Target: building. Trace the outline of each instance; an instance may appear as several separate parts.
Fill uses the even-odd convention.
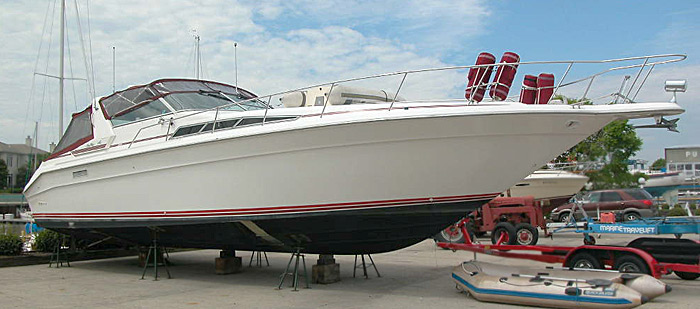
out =
[[[7,179],[0,179],[0,188],[4,185],[11,188],[16,182],[18,177],[24,177],[24,175],[18,175],[18,171],[20,167],[25,166],[25,168],[33,156],[48,155],[48,152],[31,146],[32,145],[32,141],[31,137],[27,137],[25,144],[7,144],[0,142],[0,159],[4,161],[7,166],[8,171],[8,175]]]
[[[700,191],[700,145],[690,145],[688,146],[677,146],[665,148],[665,157],[668,171],[679,171],[684,176],[685,182],[681,188],[681,190],[696,191]]]

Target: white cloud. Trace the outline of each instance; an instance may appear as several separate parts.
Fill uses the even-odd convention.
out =
[[[239,78],[241,86],[261,94],[304,86],[309,84],[386,72],[445,65],[438,56],[416,48],[413,42],[448,35],[456,31],[466,38],[478,32],[483,23],[478,17],[489,14],[479,1],[455,1],[450,4],[394,1],[377,3],[362,1],[301,1],[292,3],[285,1],[228,1],[212,0],[191,2],[175,1],[146,1],[127,0],[116,2],[90,2],[92,47],[97,96],[108,94],[112,87],[112,46],[116,47],[116,89],[165,77],[192,76],[192,28],[200,35],[206,78],[234,83],[233,56],[233,41],[239,42]],[[0,109],[0,139],[7,142],[20,142],[33,130],[33,121],[42,120],[40,139],[42,147],[56,138],[57,82],[37,76],[33,100],[29,103],[35,59],[39,45],[43,41],[38,71],[55,75],[58,70],[58,5],[56,1],[43,2],[25,0],[2,3],[0,41],[10,45],[0,50],[0,57],[7,60],[0,63]],[[81,54],[72,2],[68,1],[68,30],[72,60],[66,63],[66,75],[71,65],[76,76],[86,76]],[[429,86],[432,92],[415,92],[416,95],[446,95],[463,82],[461,76],[446,74],[441,77],[407,80],[407,85],[417,83]],[[66,85],[66,116],[88,105],[85,82],[75,82],[77,100],[73,99],[72,83]],[[47,5],[53,21],[53,33],[42,36],[42,28]],[[372,85],[376,87],[396,88],[401,78],[395,78]],[[83,30],[87,34],[86,6],[84,1],[79,1]],[[454,28],[454,23],[467,26]],[[456,23],[457,18],[463,18],[463,22]]]

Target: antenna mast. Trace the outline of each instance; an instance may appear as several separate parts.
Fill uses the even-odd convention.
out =
[[[235,79],[235,87],[236,93],[238,93],[238,89],[237,85],[238,83],[237,64],[237,42],[234,42],[234,61]]]
[[[200,37],[196,32],[196,30],[193,30],[194,34],[195,44],[195,75],[196,79],[200,79],[201,56],[200,51]]]
[[[116,51],[115,50],[115,46],[112,47],[113,61],[113,93],[116,92],[115,87],[115,74],[116,76],[115,56]]]

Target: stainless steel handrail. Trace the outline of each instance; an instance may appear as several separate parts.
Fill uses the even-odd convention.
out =
[[[553,98],[559,89],[589,80],[588,84],[580,101],[584,101],[596,77],[608,73],[624,69],[640,68],[634,83],[629,87],[628,95],[630,94],[639,76],[645,67],[649,66],[650,70],[640,84],[632,100],[636,97],[653,69],[656,65],[678,62],[687,59],[687,54],[661,54],[655,55],[630,57],[602,60],[580,60],[558,61],[536,61],[458,66],[401,71],[340,80],[278,92],[241,101],[234,102],[231,98],[227,97],[232,103],[227,104],[177,117],[171,117],[169,122],[171,126],[177,120],[216,110],[214,123],[218,117],[219,111],[233,105],[240,105],[247,102],[259,101],[263,98],[267,98],[268,102],[265,106],[265,119],[271,107],[269,103],[272,97],[330,85],[330,89],[319,117],[323,117],[330,98],[331,92],[336,85],[343,83],[400,75],[404,75],[387,110],[391,111],[408,74],[468,69],[518,65],[519,67],[525,65],[568,64],[567,68],[552,94]],[[564,82],[574,64],[601,64],[632,61],[644,59],[644,63],[613,67],[564,84]],[[159,122],[139,129],[129,145],[129,149],[140,133],[145,129],[163,124]],[[489,86],[494,83],[484,83],[470,87],[475,88],[483,86]],[[581,103],[572,105],[576,107]],[[259,125],[264,125],[265,120]],[[168,134],[164,138],[168,140]],[[658,59],[650,62],[651,59]]]

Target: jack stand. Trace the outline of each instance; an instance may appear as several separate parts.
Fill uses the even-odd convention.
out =
[[[62,248],[65,243],[65,235],[61,235],[59,240],[56,245],[52,253],[50,258],[49,267],[55,262],[56,268],[62,267],[64,262],[68,265],[66,266],[71,268],[67,253],[63,252]]]
[[[165,267],[169,279],[171,279],[171,275],[169,271],[168,264],[168,260],[162,257],[162,252],[165,251],[167,255],[167,251],[164,247],[160,247],[163,251],[159,250],[159,247],[157,243],[157,231],[152,229],[152,243],[149,248],[145,261],[141,280],[143,280],[145,276],[147,268],[148,268],[151,255],[153,258],[152,263],[154,270],[154,281],[158,281],[158,258],[161,257],[162,263]]]
[[[270,266],[268,258],[265,251],[253,251],[251,255],[249,263],[249,267],[252,267],[253,258],[255,257],[256,261],[256,267],[262,267],[262,257],[264,256],[267,266]]]
[[[356,276],[356,271],[358,268],[362,268],[365,278],[368,279],[367,266],[364,255],[366,255],[365,254],[361,254],[361,261],[362,263],[359,267],[357,264],[357,259],[358,255],[355,255],[355,261],[353,273],[353,278],[357,277]],[[382,277],[381,276],[370,254],[366,254],[368,256],[371,262],[369,265],[373,267],[378,277]]]
[[[297,249],[292,255],[289,261],[284,273],[280,277],[280,282],[277,289],[281,289],[282,286],[287,275],[288,276],[292,276],[292,286],[294,287],[294,291],[298,291],[299,271],[299,267],[300,259],[304,269],[304,273],[300,275],[305,278],[306,288],[310,288],[309,283],[309,279],[305,261],[304,255],[300,253],[301,248],[297,248]],[[293,272],[290,272],[290,267],[294,259],[295,261]]]

